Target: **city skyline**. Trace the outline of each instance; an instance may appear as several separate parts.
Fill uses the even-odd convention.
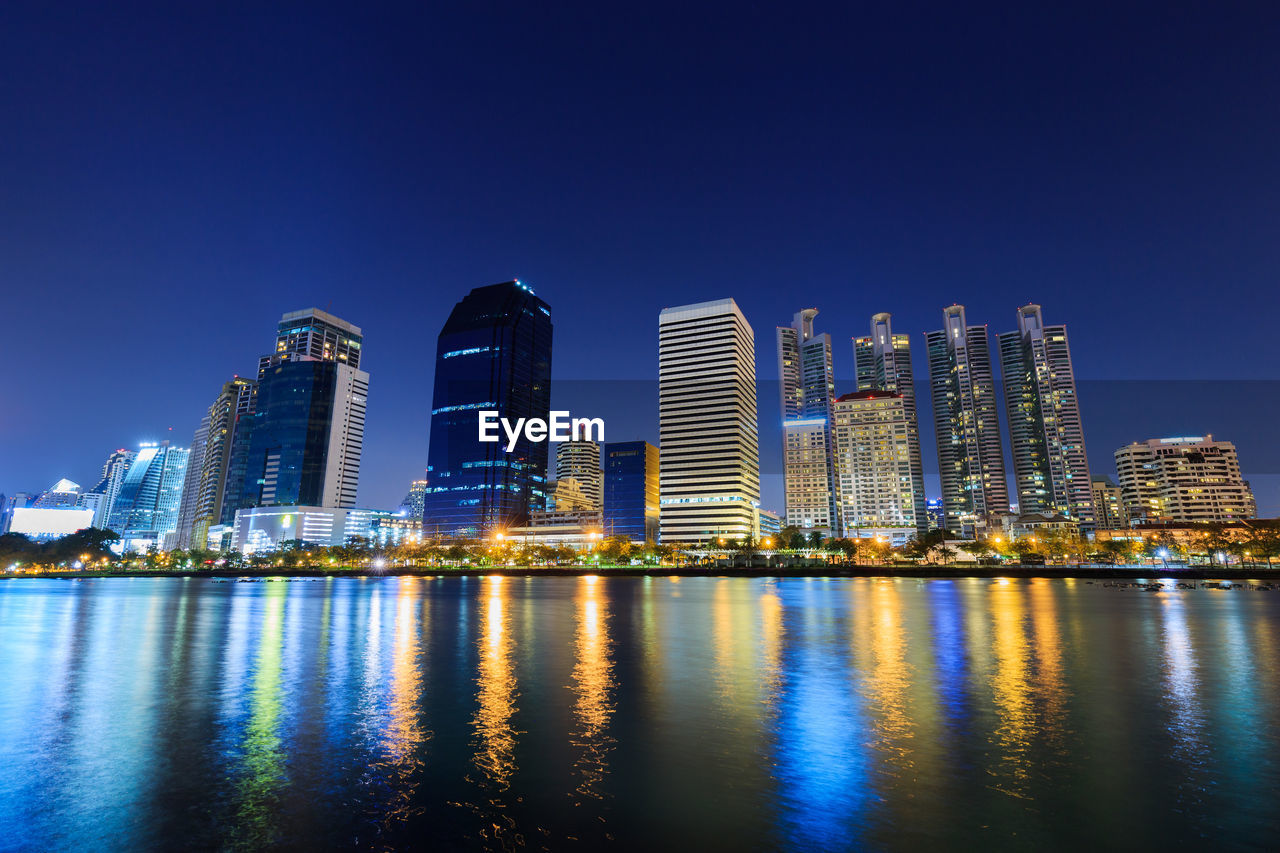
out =
[[[817,305],[835,345],[837,381],[853,376],[845,341],[866,332],[866,315],[887,311],[917,349],[944,305],[964,302],[972,319],[1004,332],[1013,307],[1036,301],[1071,330],[1076,380],[1280,381],[1266,353],[1277,263],[1270,202],[1280,178],[1269,142],[1280,128],[1269,39],[1276,10],[1198,10],[1160,19],[1120,9],[1100,28],[1064,10],[1022,9],[1012,18],[940,8],[926,21],[898,8],[747,18],[729,35],[717,15],[696,13],[675,31],[555,11],[400,10],[356,20],[324,8],[303,20],[249,17],[231,32],[196,9],[130,22],[101,11],[76,17],[24,7],[7,20],[4,59],[16,69],[42,68],[50,32],[79,60],[0,93],[0,107],[15,117],[0,164],[7,190],[4,288],[14,353],[41,353],[38,363],[14,371],[0,434],[0,478],[6,491],[43,488],[63,476],[88,484],[108,449],[167,439],[185,446],[228,371],[252,378],[264,328],[284,311],[313,304],[359,323],[376,344],[367,357],[377,385],[361,473],[361,504],[394,506],[426,460],[431,370],[421,351],[422,331],[439,329],[458,294],[477,284],[520,276],[558,308],[558,380],[653,379],[657,366],[646,316],[664,306],[732,296],[756,329],[769,329],[803,305]],[[1222,407],[1175,405],[1117,429],[1081,389],[1093,466],[1115,447],[1153,435],[1223,435],[1237,442],[1249,473],[1278,472],[1272,450],[1247,438]],[[1201,304],[1244,305],[1206,359]],[[439,37],[459,26],[491,47],[492,64],[474,64],[467,41]],[[1203,42],[1230,62],[1183,63],[1185,44]],[[1255,481],[1261,507],[1280,512],[1280,483]],[[773,378],[773,352],[761,342],[756,355],[760,381]],[[124,384],[117,365],[146,364],[146,383]],[[333,29],[353,36],[340,54],[323,35]],[[93,345],[50,347],[51,335]],[[366,94],[402,91],[390,106]],[[839,110],[816,92],[841,90]],[[422,84],[447,70],[448,87]]]

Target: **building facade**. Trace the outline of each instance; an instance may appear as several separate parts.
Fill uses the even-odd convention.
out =
[[[659,316],[659,453],[660,535],[663,543],[702,543],[721,537],[739,538],[757,535],[760,486],[754,338],[752,329],[732,298],[664,309]]]
[[[828,536],[838,535],[832,455],[831,425],[834,379],[831,342],[828,334],[815,334],[813,324],[818,309],[805,309],[794,315],[792,326],[776,328],[783,436],[784,513],[787,524]]]
[[[834,403],[834,434],[837,498],[843,535],[853,538],[883,538],[898,546],[920,535],[921,521],[917,515],[917,495],[913,477],[910,421],[904,395],[893,391],[867,390],[841,396]]]
[[[244,475],[236,509],[296,505],[349,508],[355,506],[368,390],[368,374],[336,361],[320,361],[307,356],[271,364],[258,383],[256,413],[244,419]]]
[[[142,444],[124,478],[111,511],[108,527],[120,536],[119,546],[123,550],[145,551],[159,548],[166,535],[175,532],[190,452],[189,448],[174,447],[164,442]]]
[[[1136,442],[1115,451],[1115,460],[1126,512],[1132,524],[1212,522],[1229,522],[1256,517],[1256,504],[1251,488],[1242,476],[1235,446],[1230,442],[1214,440],[1212,435],[1196,437],[1175,437]]]
[[[628,537],[632,542],[655,543],[659,540],[659,449],[646,441],[606,443],[604,451],[603,525],[606,535]]]
[[[548,443],[530,441],[522,434],[510,453],[505,442],[479,442],[478,434],[479,411],[493,411],[513,424],[518,418],[549,418],[553,328],[550,307],[523,284],[515,280],[474,289],[455,306],[437,339],[424,524],[428,536],[479,537],[528,522],[530,512],[545,508]]]
[[[1030,303],[1017,311],[1018,330],[998,335],[1010,438],[1020,513],[1062,514],[1088,531],[1095,527],[1092,485],[1086,454],[1079,405],[1066,328],[1062,325],[1045,327],[1040,306]]]
[[[964,306],[953,305],[944,310],[944,329],[926,333],[945,528],[955,535],[971,535],[999,524],[999,518],[1010,510],[1005,464],[997,411],[998,405],[987,327],[967,325]]]
[[[906,420],[909,446],[911,484],[913,496],[913,515],[917,527],[916,535],[921,538],[928,530],[928,523],[914,379],[908,335],[893,334],[890,313],[877,313],[871,319],[870,335],[853,339],[858,391],[885,391],[900,395]]]
[[[127,473],[137,456],[137,451],[121,448],[111,453],[104,464],[99,482],[89,491],[103,496],[96,506],[93,526],[100,529],[108,528],[111,512]]]
[[[307,358],[322,361],[334,361],[356,369],[360,368],[362,344],[362,332],[359,327],[319,309],[311,308],[284,314],[278,324],[275,346],[271,354],[261,357],[259,361],[259,380],[265,374],[268,368],[283,361]]]
[[[557,443],[556,451],[556,480],[572,479],[577,481],[583,496],[591,508],[598,510],[602,509],[603,487],[603,473],[600,462],[600,444],[587,438]]]
[[[1127,528],[1130,524],[1123,497],[1123,490],[1106,475],[1093,475],[1091,479],[1094,505],[1096,528],[1100,530],[1115,530]]]

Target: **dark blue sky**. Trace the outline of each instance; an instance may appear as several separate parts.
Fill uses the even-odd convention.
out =
[[[939,326],[942,306],[959,300],[994,332],[1012,328],[1017,304],[1040,301],[1049,321],[1069,324],[1078,374],[1084,379],[1275,380],[1280,250],[1280,7],[1268,4],[1002,6],[885,4],[799,9],[758,4],[349,4],[2,4],[0,14],[0,294],[6,322],[7,387],[0,413],[0,491],[44,488],[63,475],[90,485],[108,449],[167,434],[185,443],[223,380],[253,371],[281,312],[318,304],[364,327],[371,394],[361,504],[392,506],[425,463],[434,338],[454,302],[471,287],[520,276],[554,307],[556,377],[651,379],[656,373],[656,315],[663,306],[733,295],[756,329],[761,379],[775,379],[772,327],[810,305],[836,339],[837,372],[852,373],[847,337],[864,332],[870,313],[887,309],[916,342],[917,371],[924,372],[922,332]],[[1161,434],[1256,434],[1256,447],[1238,438],[1245,467],[1273,475],[1274,434],[1237,425],[1229,406],[1202,406],[1194,397],[1154,422],[1146,406],[1083,412],[1093,468],[1109,473],[1115,442]],[[1264,511],[1280,512],[1280,484],[1257,482]]]

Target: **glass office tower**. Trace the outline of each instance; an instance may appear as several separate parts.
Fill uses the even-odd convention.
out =
[[[424,522],[427,535],[475,537],[528,522],[529,512],[545,507],[548,442],[530,442],[522,436],[509,454],[505,442],[478,441],[478,411],[491,410],[513,423],[519,418],[549,418],[552,344],[552,325],[549,306],[518,280],[475,288],[455,306],[438,337],[430,434],[428,477]]]
[[[657,543],[659,530],[659,451],[655,446],[645,441],[606,443],[603,496],[604,531],[606,535],[625,536],[634,542]]]

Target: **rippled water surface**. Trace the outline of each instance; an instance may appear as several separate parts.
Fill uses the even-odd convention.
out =
[[[0,849],[253,848],[272,845],[306,848],[789,849],[887,848],[1102,849],[1173,846],[1274,850],[1280,820],[1280,592],[1196,590],[1150,593],[1071,581],[682,578],[384,578],[233,583],[200,579],[0,580]]]

